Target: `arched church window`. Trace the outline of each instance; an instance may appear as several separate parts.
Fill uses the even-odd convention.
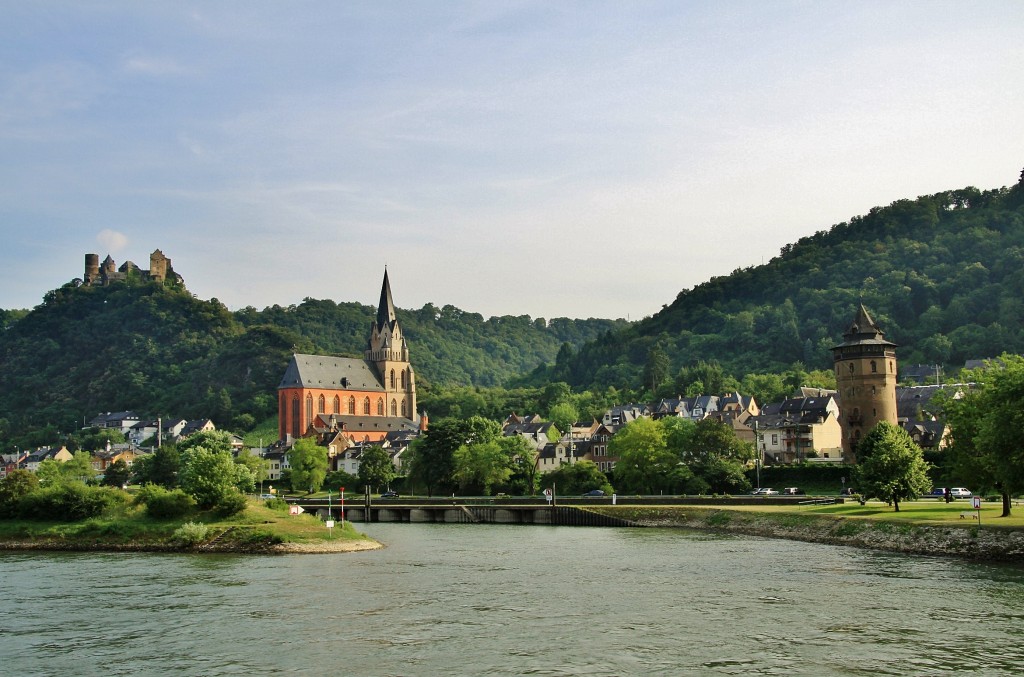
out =
[[[325,396],[321,394],[318,399],[318,413],[322,414],[326,413],[326,403]]]
[[[301,404],[298,395],[295,395],[292,400],[292,436],[296,438],[300,437],[302,431],[300,423],[301,418],[300,414],[301,410]]]
[[[397,404],[396,400],[393,399],[391,403],[391,416],[397,416]]]
[[[313,399],[311,394],[307,394],[306,399],[306,416],[307,422],[312,420],[313,414]]]
[[[407,385],[406,376],[406,371],[402,370],[400,379],[401,383],[401,387],[403,390],[407,388],[406,383]]]
[[[390,383],[390,389],[394,389],[396,385],[395,372],[393,368],[391,371],[390,369],[390,375],[389,379]]]
[[[401,414],[403,417],[407,417],[407,404],[405,400],[403,399],[401,406]]]
[[[336,395],[333,400],[333,414],[340,414],[341,410],[340,397]]]
[[[877,365],[876,361],[872,360],[870,363],[871,373],[877,373]]]
[[[371,411],[370,410],[370,397],[365,397],[363,405],[363,415],[370,415]]]
[[[348,402],[348,413],[351,415],[355,415],[356,411],[356,404],[354,396],[350,396]]]
[[[384,400],[381,398],[377,398],[377,415],[382,416],[384,415]]]

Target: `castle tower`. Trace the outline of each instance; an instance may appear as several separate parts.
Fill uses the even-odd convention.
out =
[[[117,272],[117,267],[115,262],[113,258],[109,255],[103,260],[102,269],[105,274],[111,274]]]
[[[408,346],[396,318],[387,271],[385,270],[380,300],[375,321],[371,324],[371,331],[365,358],[376,365],[386,392],[385,415],[406,417],[411,420],[416,420],[416,406],[414,373],[410,363]]]
[[[83,282],[87,285],[91,285],[99,281],[99,259],[97,254],[90,253],[85,255],[85,262]]]
[[[151,280],[161,282],[166,281],[168,269],[170,266],[170,260],[164,255],[160,249],[156,249],[150,256],[150,263],[149,276]]]
[[[832,348],[839,396],[840,420],[843,436],[842,443],[844,460],[855,461],[855,448],[860,439],[882,421],[897,425],[896,386],[897,378],[895,350],[896,344],[886,341],[882,332],[861,303],[854,322],[843,336],[844,342]]]

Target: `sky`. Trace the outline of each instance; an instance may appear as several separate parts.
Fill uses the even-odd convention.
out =
[[[770,260],[786,244],[896,200],[969,186],[988,189],[1015,184],[1024,165],[1024,2],[849,1],[327,2],[0,1],[0,308],[32,308],[46,292],[82,275],[86,252],[148,267],[149,253],[160,247],[195,296],[219,299],[231,309],[299,304],[305,297],[376,304],[385,265],[399,308],[450,305],[486,316],[643,318],[707,279]]]

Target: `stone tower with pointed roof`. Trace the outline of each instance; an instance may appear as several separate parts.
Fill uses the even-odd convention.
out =
[[[897,380],[895,344],[884,339],[884,334],[861,303],[853,323],[843,336],[844,342],[832,348],[840,407],[840,419],[843,435],[842,443],[844,460],[855,461],[855,448],[860,439],[882,421],[897,425],[896,384]]]
[[[387,394],[386,406],[389,415],[413,418],[416,407],[414,375],[410,361],[408,345],[396,318],[387,270],[385,270],[380,299],[375,320],[371,325],[370,336],[365,354],[365,359],[375,364],[380,375]]]
[[[354,443],[380,443],[390,434],[420,429],[426,424],[416,412],[416,397],[414,373],[410,361],[408,346],[396,317],[388,276],[385,272],[376,318],[371,325],[367,347],[362,358],[299,354],[294,354],[278,387],[279,411],[279,439],[286,440],[331,430],[339,432]]]

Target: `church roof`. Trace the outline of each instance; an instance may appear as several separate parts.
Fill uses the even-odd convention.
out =
[[[382,330],[386,326],[391,327],[396,319],[395,311],[392,298],[387,270],[385,269],[380,299],[377,310],[376,323],[378,330]]]
[[[385,391],[384,385],[378,376],[374,364],[364,359],[320,355],[294,354],[278,387],[279,389],[300,387],[345,390]]]

